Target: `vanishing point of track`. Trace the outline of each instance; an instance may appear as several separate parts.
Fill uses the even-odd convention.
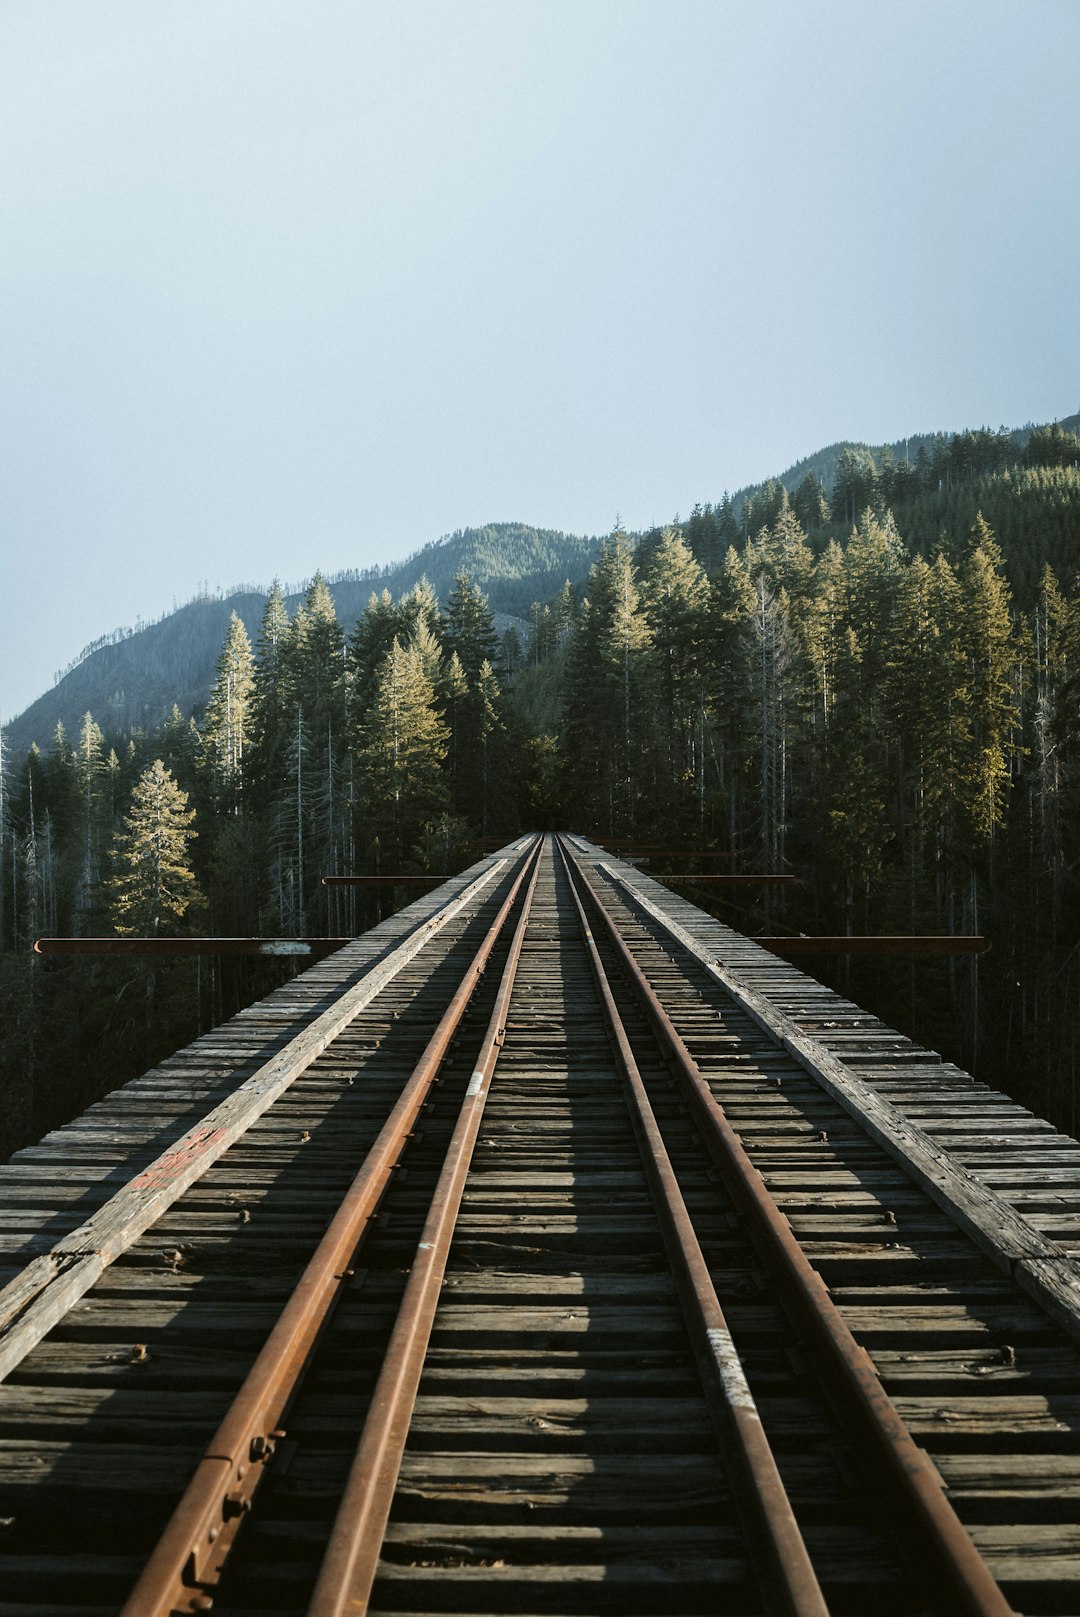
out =
[[[0,1170],[0,1227],[9,1281],[0,1294],[0,1617],[236,1613],[794,1613],[1080,1613],[1080,1289],[1070,1247],[1080,1220],[1080,1151],[1070,1142],[797,972],[577,838],[530,838],[488,859]]]

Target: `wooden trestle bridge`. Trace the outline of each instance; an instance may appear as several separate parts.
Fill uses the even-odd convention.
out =
[[[1080,1613],[1080,1146],[602,849],[574,837],[528,837],[491,854],[15,1157],[0,1173],[0,1617],[165,1617],[165,1613],[470,1614],[926,1614]]]

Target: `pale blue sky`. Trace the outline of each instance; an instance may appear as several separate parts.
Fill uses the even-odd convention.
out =
[[[210,586],[389,561],[457,527],[510,518],[580,532],[647,525],[773,472],[841,436],[880,441],[920,430],[1053,419],[1079,408],[1080,0],[861,0],[664,0],[169,0],[3,0],[0,24],[0,715],[20,711],[88,640]]]

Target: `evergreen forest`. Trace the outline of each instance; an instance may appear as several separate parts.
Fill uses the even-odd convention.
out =
[[[329,586],[317,575],[293,611],[275,584],[254,641],[235,612],[228,623],[209,700],[150,729],[110,730],[92,713],[18,757],[0,754],[0,1063],[5,1098],[0,1155],[34,1138],[280,981],[289,964],[252,960],[43,959],[31,950],[38,935],[342,936],[374,923],[387,890],[326,889],[325,873],[449,874],[476,857],[481,842],[534,828],[563,828],[689,850],[670,869],[789,873],[798,881],[785,889],[684,890],[748,933],[984,933],[993,947],[977,957],[808,958],[804,964],[886,1019],[1075,1133],[1080,975],[1080,437],[1054,425],[1018,436],[984,430],[920,443],[912,459],[850,446],[836,455],[827,480],[809,468],[793,487],[774,481],[641,535],[614,528],[584,579],[544,578],[523,630],[496,634],[488,596],[466,569],[437,589],[425,576],[397,594],[376,586],[353,625],[340,621]]]

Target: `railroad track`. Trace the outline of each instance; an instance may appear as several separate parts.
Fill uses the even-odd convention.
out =
[[[1069,1243],[1077,1239],[1080,1157],[1077,1146],[588,843],[545,837],[502,851],[14,1160],[0,1175],[0,1237],[8,1280],[0,1295],[0,1617],[189,1612],[434,1613],[1080,1613],[1080,1301]]]

